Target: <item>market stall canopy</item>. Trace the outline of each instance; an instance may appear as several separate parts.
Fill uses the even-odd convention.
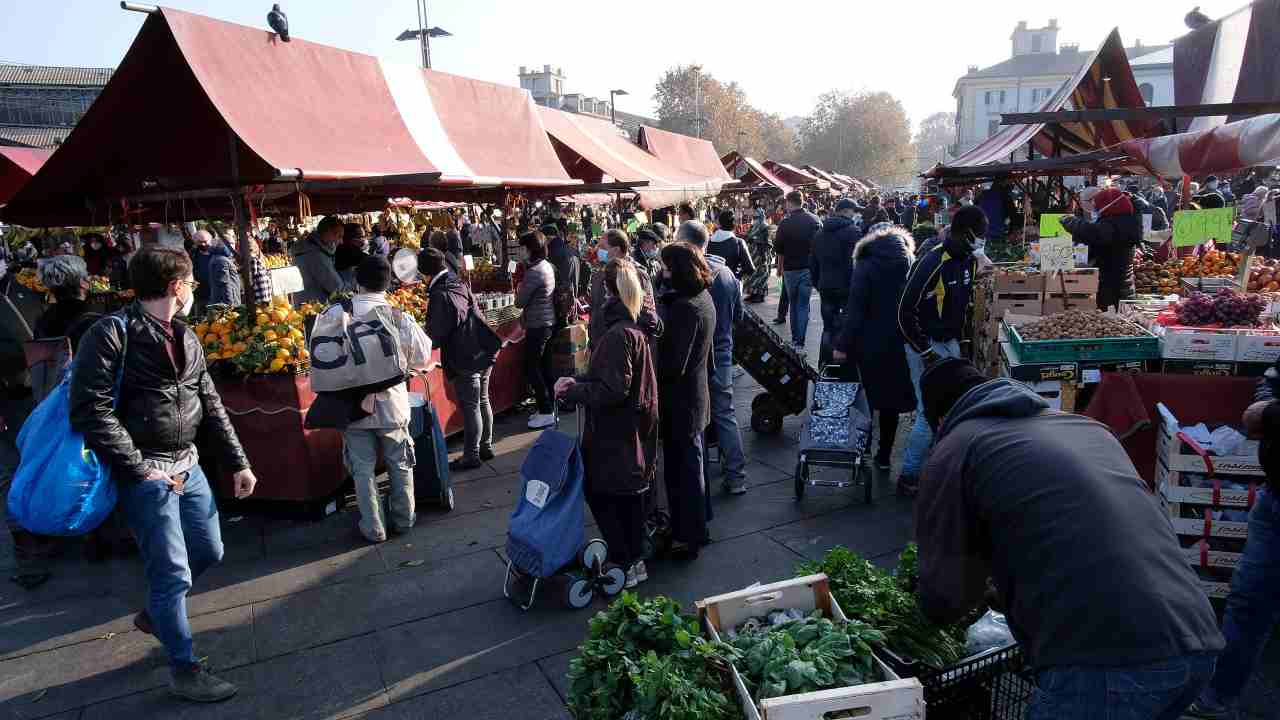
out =
[[[1150,119],[1121,121],[1116,120],[1006,126],[983,142],[949,163],[936,166],[924,175],[931,177],[946,177],[957,174],[954,169],[1012,161],[1014,153],[1025,148],[1030,143],[1041,157],[1052,158],[1093,152],[1135,138],[1154,137],[1162,131],[1159,123]],[[1057,112],[1070,105],[1073,109],[1144,108],[1145,102],[1134,78],[1118,29],[1114,29],[1072,79],[1068,81],[1040,108],[1040,112]]]
[[[813,175],[821,179],[827,180],[833,189],[840,191],[847,190],[850,186],[849,182],[841,180],[831,173],[822,170],[812,165],[804,165],[803,169]]]
[[[1280,114],[1269,114],[1197,131],[1125,142],[1121,146],[1132,162],[1162,178],[1177,178],[1184,175],[1197,176],[1231,172],[1258,165],[1274,165],[1280,162]]]
[[[1173,53],[1175,101],[1178,105],[1260,102],[1280,100],[1280,53],[1275,49],[1276,38],[1280,36],[1280,0],[1256,0],[1250,4],[1179,38],[1174,42]],[[1236,116],[1196,117],[1189,126],[1190,131],[1205,130],[1240,118]]]
[[[149,16],[110,82],[53,158],[4,211],[5,218],[26,224],[105,223],[108,203],[141,193],[270,183],[282,178],[331,180],[439,174],[433,184],[457,187],[499,185],[536,187],[573,184],[559,162],[526,90],[398,64],[296,38],[285,44],[271,32],[163,7]],[[238,178],[231,175],[232,150],[238,163]]]
[[[827,189],[830,183],[807,172],[788,164],[767,159],[763,165],[770,171],[787,182],[795,186],[805,188]]]
[[[711,141],[641,125],[638,134],[638,144],[653,155],[668,164],[682,169],[696,176],[704,177],[712,181],[728,182],[732,179],[726,171]]]
[[[30,180],[47,160],[53,151],[44,149],[9,147],[0,147],[0,206],[5,203],[24,185]]]
[[[656,209],[717,194],[724,183],[730,179],[721,167],[723,179],[706,177],[669,164],[630,141],[609,121],[539,106],[537,111],[563,166],[572,177],[587,183],[598,183],[610,180],[622,183],[633,181],[640,185],[634,190],[643,209]]]
[[[785,195],[793,190],[793,186],[784,181],[753,158],[741,155],[736,151],[731,151],[721,159],[722,166],[730,176],[735,178],[749,187],[773,187]]]

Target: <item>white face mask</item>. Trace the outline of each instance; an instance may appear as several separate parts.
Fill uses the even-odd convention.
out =
[[[188,284],[188,297],[183,302],[178,314],[184,317],[188,316],[192,310],[194,305],[194,293]]]

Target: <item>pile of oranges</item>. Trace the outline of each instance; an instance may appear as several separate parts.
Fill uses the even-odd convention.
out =
[[[425,284],[404,285],[393,292],[387,294],[388,303],[408,314],[419,324],[425,324],[427,319],[428,298]]]
[[[215,311],[194,327],[206,351],[206,358],[211,364],[226,363],[242,374],[290,373],[304,371],[310,364],[303,327],[307,317],[315,315],[324,308],[319,304],[306,304],[296,309],[291,307],[284,298],[277,298],[271,306],[259,307],[252,321],[236,307]]]

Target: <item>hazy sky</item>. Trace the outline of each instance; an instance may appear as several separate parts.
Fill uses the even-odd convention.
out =
[[[431,2],[429,21],[455,34],[432,43],[435,69],[516,85],[518,65],[563,67],[569,91],[606,97],[612,87],[632,93],[618,101],[618,109],[650,114],[654,84],[666,67],[697,62],[721,80],[737,80],[757,107],[786,116],[807,114],[820,94],[830,89],[890,91],[903,102],[914,124],[932,112],[955,109],[951,90],[968,65],[988,66],[1010,57],[1010,33],[1020,19],[1037,28],[1057,17],[1061,29],[1059,40],[1093,50],[1112,27],[1119,26],[1126,45],[1166,43],[1186,31],[1182,16],[1197,1],[1206,14],[1217,18],[1245,4],[1245,0],[1077,0],[987,0],[977,3],[931,0],[913,2],[705,0],[618,2],[507,0],[438,0]],[[145,16],[120,10],[115,0],[0,0],[0,61],[41,64],[115,66],[123,57]],[[393,40],[404,29],[417,26],[413,0],[287,0],[282,5],[294,35],[338,47],[411,62],[419,59],[416,43]],[[170,0],[170,6],[263,28],[271,3],[265,0]]]

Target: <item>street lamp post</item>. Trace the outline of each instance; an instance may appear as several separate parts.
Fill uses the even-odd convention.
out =
[[[439,27],[428,27],[427,16],[426,0],[416,0],[418,15],[418,28],[404,31],[396,39],[400,41],[417,40],[420,45],[423,67],[429,69],[431,68],[430,50],[430,39],[438,37],[448,37],[452,34]]]
[[[616,127],[616,117],[615,96],[625,96],[630,94],[626,90],[620,89],[616,89],[614,90],[610,90],[610,99],[611,121]]]

